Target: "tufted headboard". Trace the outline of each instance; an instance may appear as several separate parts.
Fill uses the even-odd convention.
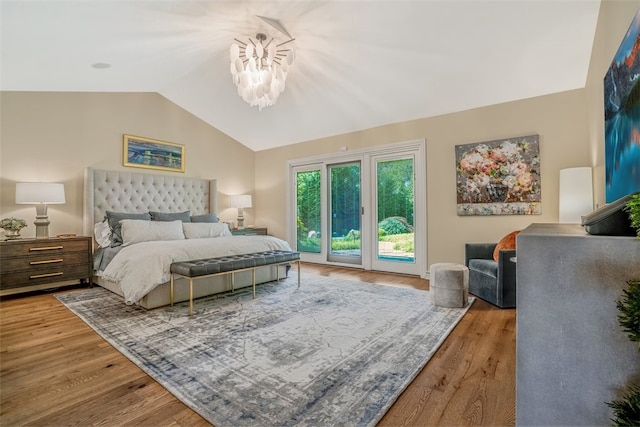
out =
[[[89,236],[93,235],[94,224],[103,220],[106,210],[121,212],[141,213],[150,211],[175,212],[191,211],[193,215],[209,213],[217,213],[217,184],[216,180],[188,178],[171,175],[158,175],[98,170],[86,167],[84,181],[83,234]]]

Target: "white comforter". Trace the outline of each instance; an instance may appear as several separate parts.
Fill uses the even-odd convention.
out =
[[[157,286],[170,280],[170,264],[175,262],[272,250],[291,250],[290,246],[286,241],[270,236],[224,236],[212,238],[146,242],[138,243],[125,247],[117,254],[100,275],[107,280],[117,283],[120,287],[127,304],[135,304],[145,295]]]

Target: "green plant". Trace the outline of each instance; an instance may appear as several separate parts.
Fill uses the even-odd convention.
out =
[[[611,421],[617,426],[636,426],[640,425],[640,385],[632,385],[621,399],[606,403],[613,411],[614,416]]]
[[[628,214],[631,221],[631,227],[635,229],[638,237],[640,237],[640,193],[635,193],[631,198],[625,205],[624,209]]]
[[[300,216],[297,216],[297,233],[298,239],[300,239],[306,237],[308,233],[308,229],[305,225]]]
[[[361,248],[360,239],[332,238],[331,245],[332,250],[356,250]]]
[[[391,235],[407,233],[413,231],[412,226],[408,223],[406,219],[401,217],[390,217],[386,218],[379,222],[378,228],[384,230],[385,235]]]
[[[618,311],[618,322],[631,341],[638,343],[638,349],[640,352],[640,279],[636,279],[627,281],[627,288],[623,290],[623,295],[616,303]],[[613,410],[614,417],[611,420],[615,426],[640,426],[640,384],[632,384],[620,399],[605,403]]]
[[[619,312],[618,315],[618,321],[623,330],[628,336],[631,341],[638,343],[638,348],[640,351],[640,280],[630,280],[626,282],[628,286],[627,289],[623,289],[623,295],[620,300],[617,301],[616,305]]]
[[[359,230],[350,230],[345,237],[345,239],[349,239],[353,241],[359,240],[361,234]]]
[[[0,228],[11,230],[20,230],[25,227],[27,227],[25,220],[17,218],[9,217],[11,218],[6,218],[1,220],[0,223]]]
[[[297,242],[297,249],[298,251],[315,253],[319,253],[321,249],[321,244],[320,239],[315,237],[311,238],[303,237],[305,238],[299,238]]]
[[[414,251],[414,243],[413,239],[409,240],[409,239],[403,241],[395,243],[393,248],[396,250],[401,251],[407,253],[413,253]]]

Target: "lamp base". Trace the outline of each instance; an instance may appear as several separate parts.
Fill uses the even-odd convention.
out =
[[[45,221],[37,220],[33,223],[36,225],[36,238],[47,238],[49,237],[48,226],[50,223],[49,221]]]
[[[243,208],[238,208],[237,227],[237,229],[244,229],[244,223]]]
[[[47,207],[46,203],[41,205],[36,205],[36,210],[37,212],[36,219],[33,224],[36,226],[36,238],[49,238],[48,226],[50,222],[47,215]]]

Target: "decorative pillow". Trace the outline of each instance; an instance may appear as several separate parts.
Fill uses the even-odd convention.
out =
[[[198,223],[217,223],[219,222],[219,218],[214,214],[203,214],[201,215],[195,215],[191,216],[191,222]]]
[[[191,222],[190,210],[188,211],[177,213],[169,213],[150,211],[151,219],[154,221],[174,221],[179,220],[183,222]]]
[[[226,236],[230,236],[232,235],[226,223],[196,223],[192,222],[190,223],[183,223],[182,225],[185,237],[188,239],[217,237]]]
[[[496,246],[493,253],[493,259],[497,262],[499,258],[499,250],[512,250],[516,249],[516,237],[518,233],[519,235],[520,230],[516,230],[508,234],[501,239]]]
[[[110,247],[112,242],[111,239],[111,230],[108,223],[106,219],[105,220],[94,225],[94,236],[97,243],[100,248],[105,248]]]
[[[183,240],[185,239],[182,227],[182,222],[178,220],[174,221],[155,221],[133,220],[121,220],[122,235],[123,241],[122,246],[127,246],[132,244],[150,241]]]
[[[150,221],[151,217],[149,213],[144,213],[138,214],[134,213],[116,212],[106,210],[106,215],[112,235],[111,236],[111,246],[114,247],[122,245],[121,225],[119,221],[126,219],[145,220]]]

